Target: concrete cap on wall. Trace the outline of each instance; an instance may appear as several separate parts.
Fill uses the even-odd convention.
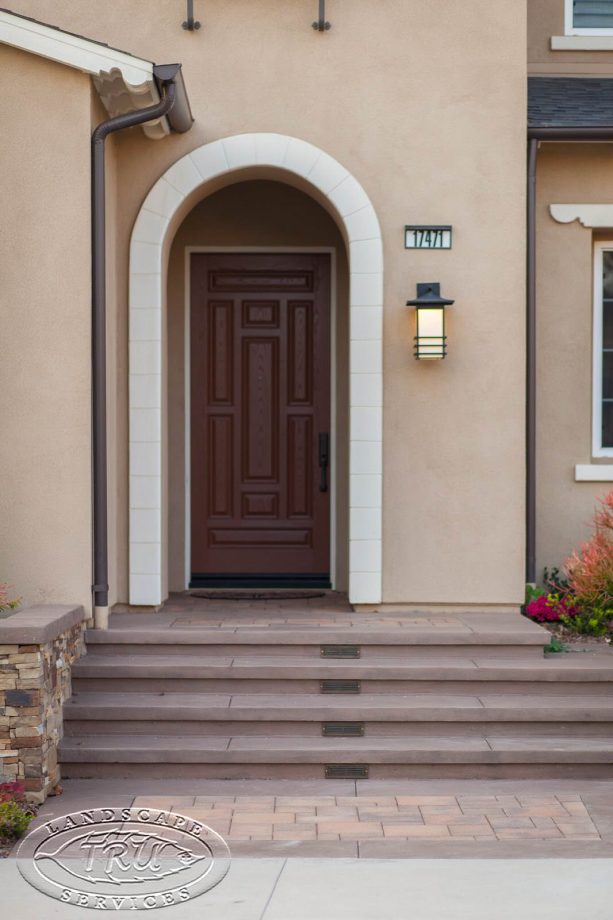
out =
[[[0,620],[0,645],[40,644],[52,641],[62,633],[70,629],[87,618],[85,610],[82,606],[58,605],[41,605],[29,607],[16,611],[6,619]]]

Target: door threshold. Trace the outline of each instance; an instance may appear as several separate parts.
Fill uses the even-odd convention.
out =
[[[195,589],[188,592],[190,597],[215,601],[271,601],[298,600],[302,601],[326,597],[326,591],[314,589],[299,589],[295,590],[283,589],[251,589],[247,588],[233,589],[214,588],[212,589]]]

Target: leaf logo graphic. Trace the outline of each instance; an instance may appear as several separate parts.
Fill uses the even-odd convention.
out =
[[[191,850],[151,833],[98,831],[78,837],[74,837],[50,853],[43,851],[36,854],[36,862],[50,859],[75,878],[92,883],[107,883],[120,884],[127,880],[141,882],[158,880],[175,874],[207,858],[206,854],[197,855]]]
[[[56,817],[35,827],[23,840],[17,852],[17,865],[23,878],[43,893],[61,902],[98,910],[147,910],[182,904],[210,890],[224,879],[230,866],[231,855],[226,841],[211,828],[190,816],[155,808],[115,807],[99,807]]]

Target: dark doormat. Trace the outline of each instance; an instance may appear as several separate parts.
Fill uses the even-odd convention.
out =
[[[189,592],[190,596],[204,599],[236,601],[245,600],[265,601],[276,600],[303,600],[324,597],[325,591],[302,591],[298,590],[294,591],[281,590],[275,591],[254,591],[244,590],[240,591],[214,590],[210,591],[198,590],[193,590]]]

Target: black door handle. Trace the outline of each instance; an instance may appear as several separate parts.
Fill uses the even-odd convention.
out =
[[[319,433],[319,451],[320,481],[319,491],[324,493],[328,491],[328,483],[327,478],[329,463],[329,433]]]

